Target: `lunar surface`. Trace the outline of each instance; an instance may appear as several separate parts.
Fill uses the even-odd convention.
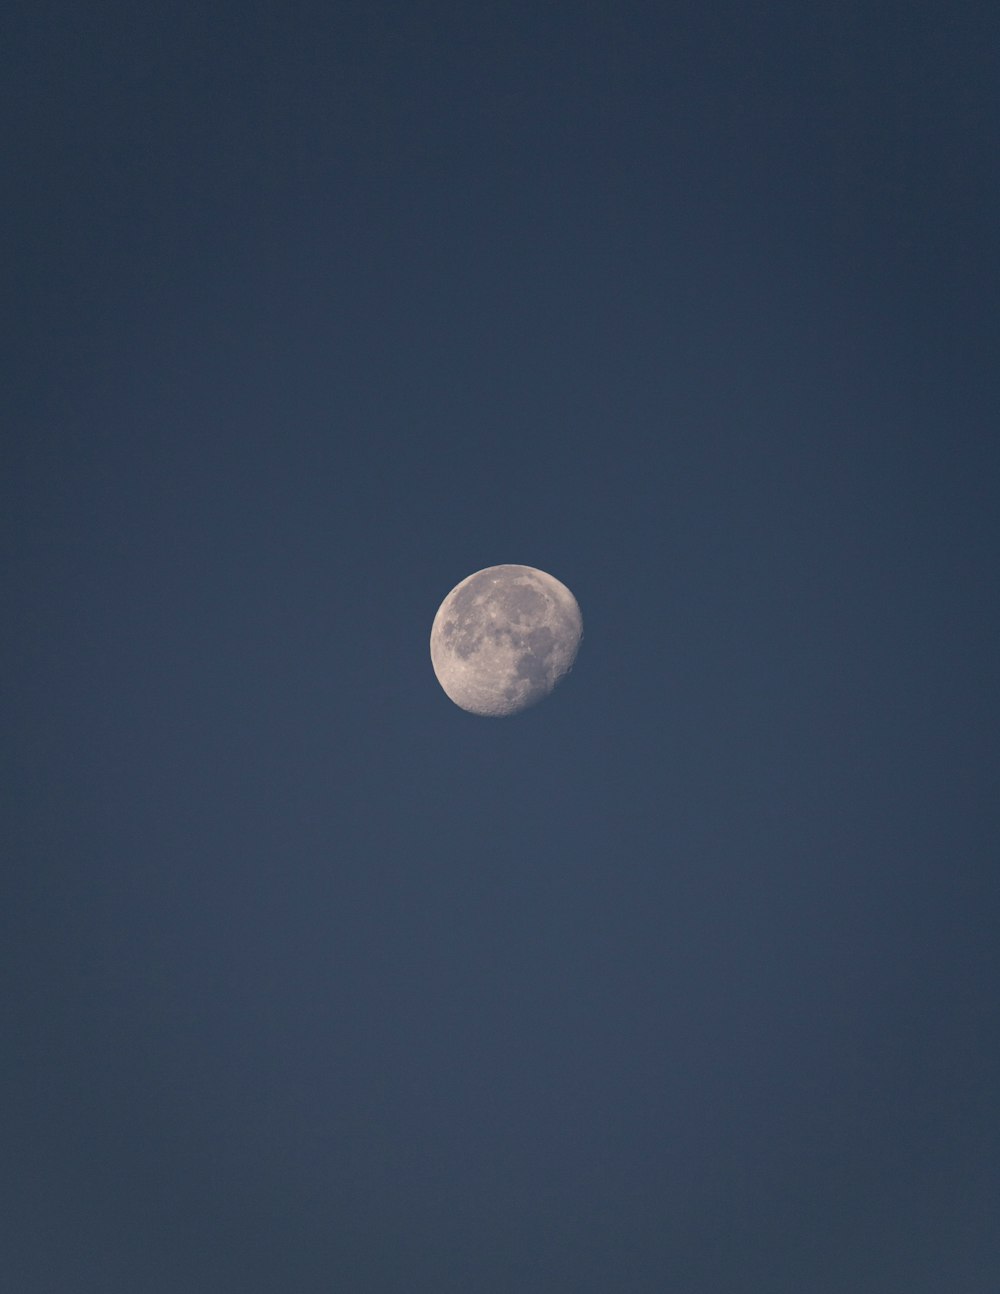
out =
[[[548,696],[573,666],[582,635],[582,615],[573,594],[561,582],[545,572],[524,565],[500,565],[477,571],[458,584],[443,601],[433,621],[430,644],[433,669],[444,691],[461,708],[477,715],[501,717],[518,713]]]

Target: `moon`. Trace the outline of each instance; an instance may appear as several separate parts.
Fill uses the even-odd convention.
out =
[[[448,697],[463,710],[482,716],[502,717],[519,713],[547,697],[572,668],[582,636],[582,617],[576,600],[566,585],[543,571],[524,565],[496,565],[474,573],[455,586],[443,601],[433,621],[430,640],[431,660],[437,679]]]

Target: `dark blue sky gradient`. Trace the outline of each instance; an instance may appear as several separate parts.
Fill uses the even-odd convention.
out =
[[[8,180],[2,222],[5,335],[2,910],[5,1035],[1,1285],[20,1294],[320,1294],[751,1294],[993,1294],[1000,1288],[998,554],[1000,33],[994,4],[511,4],[75,5],[34,0],[10,10],[0,58]],[[470,717],[448,702],[430,671],[427,636],[440,599],[471,571],[509,561],[550,570],[580,600],[587,632],[574,674],[549,701],[509,721]]]

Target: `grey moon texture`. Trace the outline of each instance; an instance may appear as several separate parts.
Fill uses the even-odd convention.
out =
[[[573,666],[582,636],[582,617],[576,600],[568,588],[548,573],[523,565],[497,565],[473,573],[456,586],[443,601],[433,621],[430,643],[432,664],[438,680],[448,697],[461,708],[476,715],[502,717],[521,712],[549,695]]]

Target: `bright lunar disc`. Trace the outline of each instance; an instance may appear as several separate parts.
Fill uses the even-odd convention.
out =
[[[433,622],[430,643],[432,665],[443,690],[455,704],[474,714],[499,717],[518,713],[546,697],[572,668],[582,635],[582,615],[573,594],[561,582],[545,572],[523,565],[498,565],[474,573],[457,585],[442,602]]]

